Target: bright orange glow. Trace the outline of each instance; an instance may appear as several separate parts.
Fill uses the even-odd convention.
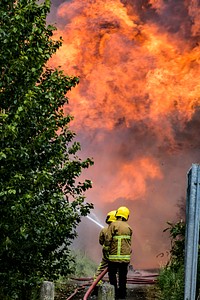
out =
[[[177,201],[184,195],[186,173],[192,162],[199,159],[197,150],[199,146],[198,139],[199,122],[198,114],[200,103],[200,48],[199,44],[200,28],[200,8],[197,0],[174,1],[154,0],[139,1],[135,0],[70,0],[60,5],[57,10],[58,29],[55,33],[55,38],[62,36],[64,41],[63,45],[49,63],[53,66],[61,66],[68,75],[80,76],[80,84],[68,94],[70,105],[65,106],[66,113],[70,112],[75,117],[72,125],[86,148],[83,152],[94,157],[95,165],[88,172],[88,177],[93,179],[94,186],[88,198],[103,210],[106,202],[110,210],[117,209],[113,206],[126,200],[131,205],[142,213],[148,211],[148,215],[145,219],[146,228],[151,228],[150,223],[154,221],[165,227],[165,220],[175,216]],[[136,217],[138,232],[142,233],[140,219]],[[146,247],[147,251],[153,252],[149,245],[149,232]],[[152,223],[152,229],[156,235],[157,226]],[[158,214],[156,218],[148,217],[153,213]],[[147,206],[142,209],[143,204]]]
[[[125,163],[121,165],[121,161],[116,161],[115,165],[110,164],[108,168],[109,168],[109,174],[105,175],[104,180],[104,186],[108,185],[110,189],[105,189],[103,192],[103,198],[106,199],[106,202],[114,202],[116,199],[121,197],[138,199],[146,193],[146,179],[161,179],[162,177],[159,167],[155,161],[151,158],[140,158],[130,162],[129,163]],[[97,186],[94,191],[98,194],[102,194],[102,186]],[[137,171],[142,170],[142,173]],[[102,171],[103,174],[103,168]]]
[[[79,100],[72,104],[72,113],[75,117],[77,126],[82,125],[99,128],[113,129],[119,119],[123,118],[127,127],[133,122],[147,118],[153,124],[161,117],[167,119],[169,114],[176,112],[180,121],[184,122],[190,119],[200,101],[199,93],[200,85],[198,77],[199,69],[199,47],[190,48],[186,41],[185,45],[178,37],[174,38],[165,32],[161,32],[157,24],[140,24],[138,15],[129,14],[125,6],[119,1],[92,1],[92,2],[76,0],[70,3],[66,2],[58,9],[58,16],[71,21],[62,29],[58,30],[57,35],[63,37],[65,43],[50,63],[61,65],[68,73],[80,76],[81,82],[78,88],[73,91],[70,97]],[[162,5],[162,1],[152,1],[152,5],[157,7]]]

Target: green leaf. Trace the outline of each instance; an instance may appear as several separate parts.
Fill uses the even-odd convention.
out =
[[[46,18],[50,8],[50,1],[22,0],[20,1],[2,1],[0,8],[1,23],[0,30],[1,54],[0,65],[2,72],[0,87],[0,123],[1,127],[0,152],[1,167],[0,186],[0,210],[1,220],[0,227],[1,231],[0,254],[0,289],[6,299],[30,299],[30,289],[38,284],[46,278],[53,281],[61,275],[66,276],[71,272],[70,260],[70,247],[77,234],[77,228],[82,216],[86,216],[94,206],[85,200],[85,192],[93,185],[89,179],[79,182],[79,178],[83,170],[94,163],[91,159],[81,160],[77,154],[81,149],[80,143],[75,140],[76,134],[68,128],[73,116],[63,114],[67,110],[63,106],[68,104],[67,93],[78,84],[79,78],[66,75],[60,68],[56,69],[48,68],[48,59],[58,50],[62,43],[62,38],[53,41],[55,27],[47,24]]]

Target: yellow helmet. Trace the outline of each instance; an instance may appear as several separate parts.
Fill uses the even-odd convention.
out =
[[[128,220],[130,212],[128,208],[124,206],[118,208],[115,216],[118,217],[122,217],[126,220]]]
[[[108,223],[108,224],[112,222],[116,221],[116,216],[115,218],[116,212],[116,210],[112,210],[114,211],[111,211],[107,214],[106,223]]]

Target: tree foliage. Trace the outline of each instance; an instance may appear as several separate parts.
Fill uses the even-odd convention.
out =
[[[158,283],[160,290],[160,295],[159,299],[162,300],[167,299],[176,300],[180,300],[184,298],[184,257],[185,235],[185,224],[182,220],[175,223],[167,222],[168,226],[163,232],[169,232],[171,243],[170,255],[169,260],[166,265],[160,271],[158,279]]]
[[[62,70],[47,68],[46,64],[49,59],[62,44],[62,40],[54,41],[52,37],[55,27],[46,24],[46,16],[50,9],[50,2],[46,0],[41,5],[35,0],[0,0],[0,67],[1,71],[0,92],[0,159],[1,165],[0,172],[0,212],[1,216],[0,229],[0,283],[1,293],[8,296],[12,299],[30,299],[29,288],[42,280],[52,280],[61,275],[67,275],[70,271],[70,252],[69,247],[72,241],[76,236],[76,227],[81,220],[81,216],[86,216],[92,208],[92,204],[85,202],[84,192],[92,186],[90,181],[79,182],[79,177],[83,169],[93,164],[90,158],[82,160],[76,155],[80,148],[80,144],[74,140],[75,134],[69,129],[70,115],[64,115],[63,107],[68,101],[66,93],[78,84],[79,78],[66,76]]]
[[[185,222],[182,220],[179,221],[175,223],[169,222],[167,222],[168,226],[170,226],[163,230],[163,232],[167,232],[168,231],[170,235],[171,245],[170,254],[170,258],[167,264],[167,266],[168,266],[175,271],[179,269],[184,263],[184,259],[185,241]]]

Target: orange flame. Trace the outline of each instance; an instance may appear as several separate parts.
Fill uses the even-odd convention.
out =
[[[127,8],[119,1],[83,1],[77,0],[70,3],[66,2],[58,9],[58,16],[71,21],[62,29],[58,30],[57,35],[64,37],[64,45],[51,62],[60,65],[69,72],[81,77],[80,86],[72,92],[70,98],[79,100],[72,105],[72,113],[75,117],[77,126],[81,124],[90,127],[112,129],[119,120],[123,119],[126,126],[131,126],[132,122],[146,119],[157,126],[157,121],[162,117],[169,127],[168,118],[170,114],[176,113],[180,121],[184,122],[190,120],[200,100],[199,95],[200,84],[198,79],[199,67],[199,46],[192,48],[177,37],[171,36],[166,32],[161,31],[156,23],[141,24],[137,15],[129,14]],[[162,1],[151,1],[156,8],[161,7]]]
[[[73,125],[83,142],[83,146],[87,145],[87,153],[95,158],[95,166],[88,171],[94,182],[94,187],[90,194],[93,201],[100,206],[106,203],[116,204],[119,199],[135,200],[135,206],[138,199],[153,197],[157,211],[161,211],[162,204],[167,203],[168,209],[162,212],[164,218],[168,219],[172,214],[172,207],[183,194],[185,186],[185,175],[193,160],[199,156],[195,152],[198,145],[196,141],[197,136],[194,127],[190,136],[192,140],[190,146],[188,142],[189,123],[196,122],[195,115],[198,111],[200,103],[200,48],[198,42],[200,34],[200,8],[197,0],[174,1],[154,0],[138,1],[126,0],[71,0],[64,3],[58,7],[57,13],[58,29],[54,37],[63,37],[64,41],[63,45],[56,55],[51,59],[50,64],[54,66],[60,65],[68,74],[80,76],[80,85],[69,93],[70,105],[70,113],[75,116]],[[176,182],[181,170],[182,177],[180,181],[181,189]],[[157,196],[151,190],[157,190]],[[192,155],[188,152],[192,147]],[[68,105],[65,112],[69,112]],[[169,202],[169,193],[172,200]]]

